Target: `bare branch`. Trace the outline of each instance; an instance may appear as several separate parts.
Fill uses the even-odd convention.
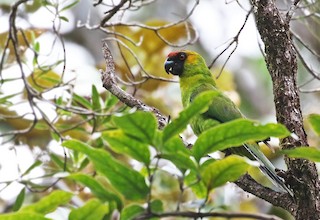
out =
[[[101,21],[100,25],[92,26],[88,24],[88,20],[85,24],[78,24],[78,28],[79,26],[83,27],[84,26],[89,29],[97,29],[95,28],[105,29],[109,27],[113,28],[117,26],[137,27],[153,31],[158,37],[160,39],[165,43],[170,46],[175,47],[181,47],[192,44],[193,43],[198,39],[198,35],[196,31],[192,28],[190,28],[187,22],[187,21],[193,13],[199,3],[199,0],[194,0],[195,2],[193,6],[185,17],[178,20],[174,22],[169,23],[165,25],[157,26],[151,26],[139,23],[131,23],[118,21],[116,22],[107,22],[114,14],[118,12],[121,8],[128,0],[122,0],[118,5],[113,7],[112,9],[107,12],[109,14]],[[175,44],[169,41],[162,36],[159,31],[184,23],[185,24],[187,31],[187,38],[185,42],[179,44]],[[195,36],[192,37],[190,33],[191,33],[190,29],[194,31]],[[132,4],[128,6],[128,9],[133,6],[133,4]],[[143,4],[137,8],[139,8],[143,5],[146,5],[144,4]],[[109,32],[111,31],[106,31]]]
[[[311,93],[320,92],[320,88],[317,88],[313,89],[308,89],[310,90],[303,89],[299,89],[300,92],[305,93]]]
[[[316,79],[320,80],[320,74],[316,72],[316,71],[312,69],[303,57],[297,46],[294,43],[293,45],[300,60],[302,64],[309,73]],[[320,59],[320,55],[315,51],[310,48],[307,44],[305,44],[299,36],[293,33],[292,32],[293,37],[300,43],[313,55],[318,59]],[[305,85],[304,83],[302,86]],[[300,86],[301,88],[301,85]]]
[[[107,66],[105,71],[101,71],[102,77],[103,87],[105,88],[114,95],[122,102],[128,106],[132,108],[136,108],[143,111],[153,112],[157,118],[159,124],[159,128],[163,128],[166,125],[167,121],[166,117],[163,116],[158,109],[149,106],[124,91],[116,84],[115,77],[115,67],[112,54],[111,53],[108,46],[106,41],[103,41],[103,48],[102,46],[104,58],[106,62]]]
[[[140,81],[131,81],[131,84],[134,85],[142,84],[143,83],[150,79],[153,79],[166,82],[178,82],[175,80],[169,79],[162,77],[156,77],[150,74],[146,71],[138,57],[133,50],[122,41],[116,38],[105,38],[104,41],[110,40],[114,40],[115,41],[126,49],[134,58],[138,65],[141,69],[141,70],[145,76],[142,75],[141,78],[143,79]]]
[[[214,64],[221,55],[227,51],[234,43],[235,45],[235,46],[231,52],[228,57],[224,62],[223,66],[222,66],[218,75],[217,74],[217,79],[220,76],[227,63],[233,54],[236,50],[238,46],[239,42],[239,37],[245,26],[251,13],[252,13],[253,8],[251,8],[248,12],[245,18],[245,20],[243,24],[236,35],[236,36],[233,37],[232,40],[224,50],[218,54],[216,58],[212,61],[208,67],[210,70]]]

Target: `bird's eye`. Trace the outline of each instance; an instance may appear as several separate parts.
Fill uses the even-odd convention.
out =
[[[186,54],[184,53],[180,53],[179,55],[179,59],[182,61],[186,59]]]

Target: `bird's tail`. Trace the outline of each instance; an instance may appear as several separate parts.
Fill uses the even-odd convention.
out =
[[[282,190],[288,192],[293,198],[293,192],[285,183],[284,179],[277,175],[276,170],[275,172],[276,168],[274,166],[264,154],[258,149],[258,145],[254,143],[255,144],[245,144],[243,145],[246,149],[260,164],[260,169],[270,180],[274,185],[279,187]]]

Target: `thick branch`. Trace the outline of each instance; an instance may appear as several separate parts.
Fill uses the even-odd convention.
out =
[[[277,121],[285,125],[289,130],[297,135],[298,139],[291,137],[286,138],[281,141],[283,148],[290,148],[308,145],[305,131],[303,125],[303,119],[300,106],[300,101],[298,91],[296,84],[297,64],[296,53],[294,49],[289,28],[290,19],[281,14],[277,8],[274,0],[256,0],[252,2],[256,8],[255,13],[258,30],[265,45],[266,61],[269,72],[272,78],[273,84],[274,99],[276,108]],[[291,212],[297,219],[320,219],[320,185],[315,164],[309,161],[301,159],[287,159],[288,171],[287,182],[295,192],[296,200],[296,205],[287,210]],[[294,4],[299,3],[296,0]]]
[[[286,210],[288,210],[293,207],[295,207],[294,201],[291,196],[287,193],[277,192],[256,182],[250,175],[246,174],[245,174],[235,182],[242,189],[247,192],[255,192],[251,194],[253,194],[258,197],[274,205],[282,208]]]

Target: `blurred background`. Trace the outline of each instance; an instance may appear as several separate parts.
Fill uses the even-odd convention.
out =
[[[103,145],[98,133],[108,128],[108,115],[123,111],[124,107],[102,87],[100,69],[105,69],[105,63],[102,52],[102,40],[106,39],[114,57],[118,82],[124,89],[149,105],[157,108],[165,115],[175,118],[182,109],[180,98],[178,79],[169,75],[164,71],[163,64],[168,53],[175,50],[188,49],[194,50],[202,54],[216,79],[219,87],[226,92],[248,118],[255,119],[263,123],[276,122],[272,90],[272,83],[264,62],[263,45],[257,31],[250,1],[182,0],[167,0],[125,1],[115,0],[93,1],[56,0],[46,1],[36,0],[23,2],[12,14],[14,1],[8,0],[0,0],[0,50],[1,54],[0,117],[1,146],[0,161],[0,210],[4,212],[10,209],[21,189],[27,187],[30,202],[46,193],[46,186],[52,186],[63,189],[76,187],[64,181],[54,182],[59,178],[64,177],[65,173],[63,168],[65,151],[60,144],[62,139],[69,136],[86,142]],[[302,112],[305,116],[320,112],[320,66],[319,62],[320,56],[320,2],[315,0],[302,0],[291,22],[293,40],[299,55],[299,67],[297,80],[300,91]],[[232,183],[211,193],[212,207],[226,210],[271,213],[280,213],[285,219],[289,218],[286,214],[236,187]],[[160,174],[160,178],[155,181],[157,187],[156,194],[168,202],[168,207],[176,202],[177,184],[168,171]],[[104,123],[94,122],[87,110],[92,96],[97,91],[103,100],[108,100],[110,106],[99,113],[106,114]],[[317,146],[320,142],[306,124],[310,145]],[[277,1],[278,6],[284,13],[289,9],[291,1]],[[68,210],[61,210],[53,214],[54,219],[64,219]],[[188,142],[196,140],[190,129],[183,135]],[[81,205],[88,192],[83,192],[73,203]],[[8,43],[14,29],[17,33],[17,44]],[[272,155],[277,166],[285,168],[281,158]],[[278,140],[271,140],[271,145],[277,148]],[[33,190],[40,190],[41,194],[32,194]],[[120,10],[114,11],[115,6],[120,6]],[[14,53],[17,45],[18,52]],[[266,154],[271,155],[267,149]]]

